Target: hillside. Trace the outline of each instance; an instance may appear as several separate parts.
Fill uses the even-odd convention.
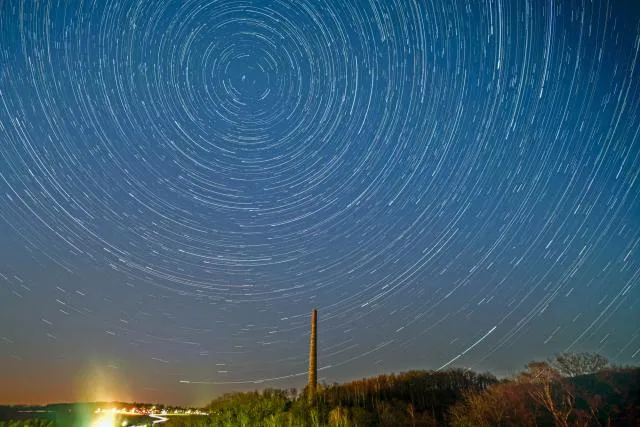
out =
[[[498,380],[493,374],[457,369],[445,371],[416,371],[372,377],[340,384],[319,385],[314,399],[304,391],[271,389],[241,393],[230,393],[215,399],[203,409],[208,415],[170,417],[163,427],[206,426],[210,427],[307,426],[355,427],[382,426],[453,426],[629,426],[640,426],[640,367],[611,367],[588,354],[571,355],[570,365],[563,365],[566,355],[559,355],[554,361],[529,363],[524,371],[508,379]],[[0,427],[29,425],[34,426],[68,426],[70,411],[90,413],[97,404],[62,404],[43,407],[0,407]],[[39,418],[39,423],[26,424],[25,418]],[[140,417],[134,424],[140,425]]]

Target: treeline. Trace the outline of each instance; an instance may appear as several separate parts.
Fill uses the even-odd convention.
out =
[[[450,413],[449,424],[455,427],[472,426],[554,426],[558,427],[581,426],[640,426],[640,368],[603,368],[594,373],[565,376],[549,362],[532,362],[527,367],[526,371],[513,378],[501,382],[490,387],[482,393],[466,393],[461,401],[452,406]]]
[[[469,370],[454,369],[440,372],[412,371],[396,375],[381,375],[377,377],[355,381],[344,384],[335,384],[325,388],[318,394],[318,407],[329,409],[328,421],[340,425],[351,425],[345,421],[352,419],[356,421],[365,418],[369,424],[392,425],[429,425],[436,423],[440,426],[445,422],[449,408],[459,400],[464,393],[479,393],[498,381],[492,374],[479,374]]]
[[[611,368],[604,357],[588,353],[559,355],[551,361],[529,363],[524,371],[511,378],[499,381],[491,374],[481,374],[468,370],[455,369],[441,372],[427,371],[414,371],[393,375],[383,375],[342,384],[320,385],[314,400],[304,391],[298,395],[294,390],[269,389],[246,393],[231,393],[214,400],[205,408],[211,416],[177,417],[169,420],[165,426],[205,426],[228,427],[232,426],[327,427],[408,426],[414,427],[449,426],[455,427],[470,426],[640,426],[640,368]]]
[[[313,402],[304,392],[298,397],[294,391],[270,389],[259,392],[227,394],[215,400],[205,408],[212,416],[193,425],[226,426],[319,426],[334,425],[338,426],[405,425],[441,425],[446,418],[449,407],[460,400],[464,392],[479,392],[498,382],[493,375],[461,370],[452,370],[441,372],[414,371],[395,375],[384,375],[343,384],[321,385]],[[176,419],[167,425],[188,425]],[[198,422],[197,418],[189,422]]]
[[[162,426],[171,427],[264,427],[347,427],[390,426],[431,427],[440,426],[463,427],[478,426],[482,427],[541,426],[570,427],[640,426],[640,368],[611,367],[605,357],[589,353],[562,354],[549,361],[538,361],[527,364],[524,370],[511,378],[499,380],[491,374],[458,369],[437,372],[431,371],[417,371],[373,377],[342,384],[319,385],[315,397],[310,397],[305,391],[270,389],[245,393],[230,393],[215,399],[203,409],[210,415],[173,416]],[[37,427],[54,425],[49,420],[30,420],[11,423],[0,421],[0,427],[27,425]],[[59,418],[55,425],[71,426]]]

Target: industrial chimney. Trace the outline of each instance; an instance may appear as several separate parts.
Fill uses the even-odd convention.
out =
[[[312,312],[312,316],[310,342],[309,362],[308,379],[308,392],[310,400],[314,400],[315,398],[317,383],[317,310],[314,308]]]

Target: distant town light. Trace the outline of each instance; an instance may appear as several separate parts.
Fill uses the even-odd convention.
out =
[[[113,427],[115,422],[115,415],[112,413],[104,413],[104,414],[94,421],[91,427]]]

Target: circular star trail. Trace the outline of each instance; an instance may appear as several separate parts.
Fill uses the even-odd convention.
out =
[[[320,365],[329,380],[416,367],[437,369],[454,365],[514,369],[530,359],[569,349],[597,350],[622,363],[637,360],[640,340],[633,324],[638,306],[640,219],[639,185],[640,163],[640,11],[632,1],[611,3],[579,1],[333,1],[165,1],[0,2],[0,229],[6,261],[0,265],[1,307],[17,323],[29,326],[44,353],[67,345],[85,349],[85,340],[108,340],[114,367],[129,375],[144,360],[164,376],[155,385],[188,381],[224,385],[302,377],[310,308],[320,310]],[[5,343],[0,353],[25,370],[35,345],[10,326],[0,331]],[[76,357],[63,352],[62,359],[77,365]]]

